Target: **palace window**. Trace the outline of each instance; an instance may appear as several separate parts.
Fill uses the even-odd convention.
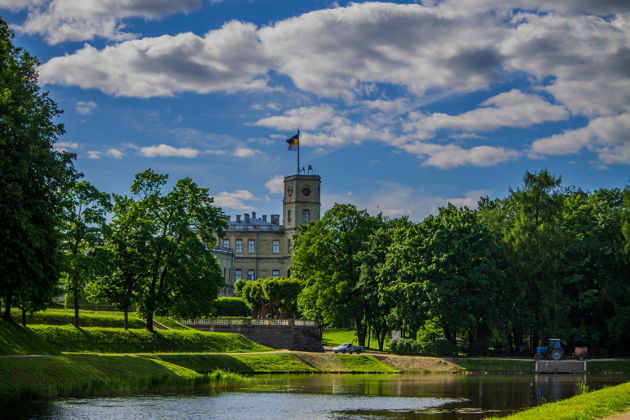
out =
[[[251,254],[255,253],[255,240],[248,240],[248,253]]]
[[[236,241],[235,239],[235,253],[242,253],[242,241],[241,239],[237,239]]]
[[[247,273],[247,280],[254,280],[255,274],[254,270],[248,270]]]
[[[279,278],[279,270],[272,270],[272,277],[275,278]]]
[[[303,209],[302,220],[303,218],[303,223],[308,223],[310,220],[310,210],[308,209]]]
[[[235,280],[241,280],[242,278],[242,270],[240,269],[236,269],[235,272]]]
[[[224,239],[223,242],[223,247],[226,248],[230,248],[230,240],[228,239]]]
[[[272,243],[272,253],[275,254],[279,254],[280,252],[280,241],[278,240],[274,240]]]

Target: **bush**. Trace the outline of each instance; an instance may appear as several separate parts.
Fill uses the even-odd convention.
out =
[[[215,303],[215,315],[218,316],[241,317],[251,317],[251,311],[250,309],[242,298],[234,297],[223,297],[217,299]]]
[[[448,340],[440,339],[432,341],[419,342],[411,339],[394,339],[389,342],[389,346],[392,353],[403,355],[416,355],[440,357],[445,356],[451,356],[456,353],[456,347],[451,343]]]

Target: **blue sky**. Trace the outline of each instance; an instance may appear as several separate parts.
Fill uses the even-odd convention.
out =
[[[285,141],[300,127],[302,166],[312,165],[322,179],[323,211],[336,202],[346,202],[391,216],[409,215],[417,221],[449,202],[474,207],[479,196],[501,197],[520,185],[524,172],[546,168],[569,184],[588,190],[626,186],[630,179],[630,5],[627,0],[469,0],[370,2],[301,0],[0,0],[0,13],[16,31],[16,43],[41,59],[40,82],[65,112],[61,119],[67,131],[56,147],[77,153],[76,167],[102,191],[128,193],[134,174],[148,168],[170,174],[172,181],[187,176],[209,190],[228,215],[256,211],[260,214],[281,213],[282,176],[296,173],[296,153],[287,151]]]

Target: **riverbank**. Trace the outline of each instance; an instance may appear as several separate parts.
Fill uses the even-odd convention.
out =
[[[560,401],[546,404],[514,414],[514,415],[499,418],[502,420],[531,420],[548,419],[561,420],[565,419],[582,420],[600,419],[630,410],[630,381],[623,384],[606,388],[596,391],[590,392]]]
[[[6,402],[20,400],[49,399],[53,398],[120,394],[150,392],[189,391],[210,387],[227,386],[243,379],[238,374],[215,371],[202,374],[190,369],[155,358],[131,355],[68,354],[59,356],[50,355],[16,356],[5,356],[0,359],[0,401]]]

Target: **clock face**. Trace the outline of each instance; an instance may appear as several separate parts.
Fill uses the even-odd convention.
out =
[[[303,195],[306,196],[310,195],[311,191],[310,188],[306,187],[304,187],[302,191]]]
[[[287,194],[290,198],[291,197],[293,193],[293,189],[290,185],[287,189]]]

